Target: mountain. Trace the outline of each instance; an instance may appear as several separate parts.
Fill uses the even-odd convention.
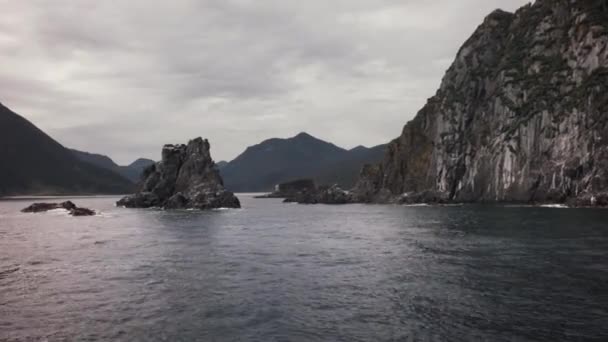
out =
[[[378,160],[383,153],[378,153],[381,147],[369,149],[361,147],[349,151],[305,133],[301,133],[291,138],[285,139],[274,138],[266,140],[256,145],[249,147],[240,155],[232,161],[220,168],[226,187],[231,190],[240,192],[249,191],[272,191],[275,185],[300,178],[314,178],[319,184],[334,183],[352,185],[362,165],[367,162],[375,160],[376,155]]]
[[[115,173],[78,159],[67,149],[47,135],[27,120],[0,104],[0,159],[2,163],[0,167],[0,195],[66,194],[113,194],[131,192],[133,184],[119,175]]]
[[[118,165],[114,163],[112,159],[104,155],[96,154],[85,152],[80,151],[73,149],[69,149],[75,156],[81,160],[97,166],[101,167],[105,169],[113,169],[118,167]]]
[[[219,170],[223,169],[224,167],[228,165],[228,162],[223,160],[218,162],[217,161],[216,165]]]
[[[136,183],[140,181],[144,169],[149,166],[156,163],[150,159],[140,158],[127,166],[119,166],[110,158],[104,155],[85,152],[73,149],[69,150],[79,159],[97,166],[117,173],[134,183]]]
[[[566,202],[579,205],[608,205],[608,3],[600,0],[572,1],[537,0],[513,13],[497,10],[490,14],[460,49],[455,60],[444,76],[439,90],[404,128],[400,137],[390,143],[383,161],[378,165],[366,167],[356,188],[361,200],[381,202],[390,201],[447,201]]]
[[[344,188],[348,189],[354,186],[362,168],[366,164],[372,164],[379,163],[383,158],[387,145],[385,144],[369,148],[363,146],[359,146],[346,152],[343,157],[330,163],[323,165],[321,170],[311,177],[319,184],[329,185],[338,184]]]
[[[153,160],[144,158],[139,158],[130,164],[126,166],[119,166],[119,173],[130,180],[135,183],[139,182],[142,178],[143,173],[145,169],[156,163]]]

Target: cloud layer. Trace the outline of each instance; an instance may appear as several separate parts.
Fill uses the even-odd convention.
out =
[[[118,162],[127,163],[140,156],[158,159],[161,144],[202,136],[210,139],[215,160],[231,159],[250,145],[271,137],[288,137],[303,131],[345,147],[385,143],[398,135],[402,127],[434,93],[459,47],[494,8],[514,10],[528,2],[519,0],[437,0],[429,1],[349,0],[319,1],[249,0],[136,0],[116,2],[92,0],[22,0],[0,0],[0,101],[30,120],[66,146],[109,155]]]

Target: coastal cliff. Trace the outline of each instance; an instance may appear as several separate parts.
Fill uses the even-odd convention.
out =
[[[210,145],[208,141],[201,138],[192,139],[187,145],[165,145],[162,150],[162,160],[144,170],[144,179],[137,194],[124,197],[116,205],[131,208],[138,208],[159,207],[167,209],[209,209],[225,207],[230,208],[240,208],[240,203],[237,197],[231,192],[225,190],[221,176],[210,155]]]
[[[577,205],[608,205],[608,3],[602,0],[539,0],[512,13],[497,10],[490,14],[460,49],[455,60],[444,76],[439,90],[403,129],[401,136],[390,143],[383,162],[365,167],[354,190],[360,202],[556,202]]]

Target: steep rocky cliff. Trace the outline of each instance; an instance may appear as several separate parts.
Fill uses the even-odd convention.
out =
[[[116,205],[132,208],[161,207],[167,209],[208,209],[224,207],[233,208],[240,208],[240,202],[232,193],[224,189],[223,182],[210,154],[210,146],[208,141],[198,138],[190,141],[187,145],[165,145],[162,150],[162,160],[144,170],[144,180],[139,191],[135,194],[126,197],[120,200]]]
[[[567,202],[578,205],[608,205],[608,2],[604,0],[538,0],[512,13],[497,10],[490,14],[458,52],[456,59],[446,73],[437,92],[411,121],[406,124],[400,137],[391,142],[382,164],[364,167],[355,191],[361,201],[384,202],[459,201]]]

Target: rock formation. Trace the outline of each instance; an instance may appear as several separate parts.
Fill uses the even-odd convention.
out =
[[[293,181],[282,183],[275,186],[275,190],[271,193],[254,197],[257,198],[293,198],[298,194],[304,192],[308,192],[315,191],[316,187],[315,182],[311,179],[299,179]]]
[[[342,189],[337,184],[332,186],[324,186],[316,188],[307,188],[292,195],[292,196],[285,198],[284,202],[287,203],[310,204],[345,204],[354,203],[355,200],[351,193]]]
[[[86,208],[81,207],[77,207],[73,202],[69,201],[58,203],[35,203],[20,211],[27,213],[35,213],[46,212],[50,210],[61,209],[67,210],[71,216],[93,216],[96,214],[93,210]]]
[[[139,208],[158,207],[168,209],[208,209],[225,207],[230,208],[240,208],[240,203],[233,193],[225,190],[222,179],[210,155],[210,146],[208,141],[197,137],[186,145],[165,145],[162,150],[162,160],[144,170],[144,179],[139,190],[136,194],[125,197],[116,203],[117,205],[132,208]]]
[[[458,52],[456,59],[446,73],[438,91],[404,128],[400,137],[390,143],[384,159],[380,164],[365,167],[354,190],[358,201],[369,202],[462,202],[483,201],[556,202],[577,205],[608,205],[608,6],[606,0],[538,0],[511,14],[498,10],[490,14]]]

